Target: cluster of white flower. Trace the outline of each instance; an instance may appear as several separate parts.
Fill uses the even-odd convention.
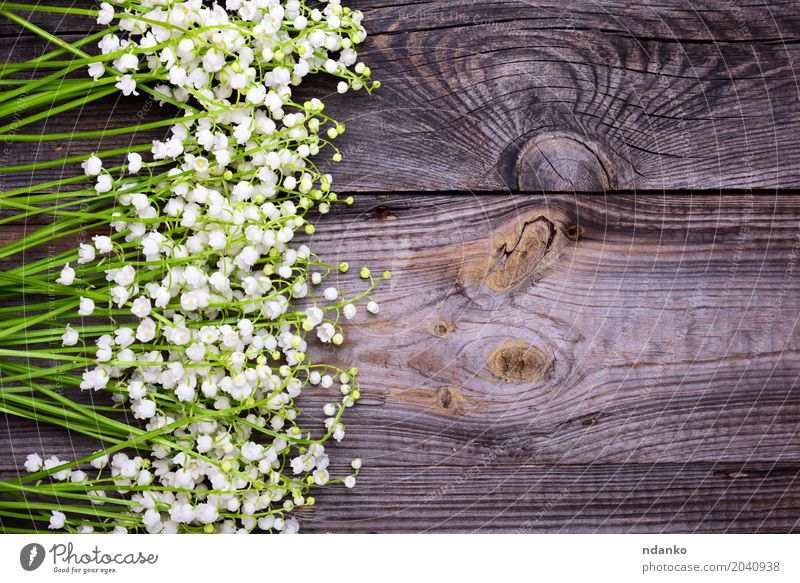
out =
[[[97,236],[79,247],[74,267],[67,263],[55,281],[65,286],[81,285],[81,269],[102,269],[108,283],[105,310],[125,310],[130,321],[100,335],[80,334],[78,324],[65,326],[63,346],[90,345],[97,363],[83,371],[80,389],[110,391],[115,402],[127,405],[148,431],[160,430],[147,455],[98,455],[91,465],[109,473],[120,495],[135,487],[159,486],[133,495],[129,521],[107,525],[119,533],[130,527],[148,532],[249,532],[255,529],[292,533],[299,527],[289,513],[296,507],[315,504],[308,488],[338,481],[352,488],[362,462],[353,460],[353,474],[333,481],[324,442],[345,437],[342,413],[359,399],[357,371],[310,363],[307,341],[342,344],[344,337],[339,317],[356,318],[356,304],[364,298],[369,313],[379,312],[369,295],[376,282],[367,269],[360,274],[371,283],[366,292],[349,299],[335,287],[325,288],[320,306],[314,291],[333,270],[347,271],[347,265],[327,266],[304,244],[294,244],[297,231],[315,232],[304,216],[313,208],[324,214],[339,197],[331,190],[331,177],[318,171],[311,158],[345,129],[325,115],[319,99],[294,104],[291,89],[315,71],[340,76],[339,90],[374,88],[368,67],[358,62],[355,47],[366,38],[359,13],[330,0],[310,9],[300,0],[228,0],[224,7],[199,1],[143,0],[139,3],[103,2],[97,19],[102,25],[118,20],[119,32],[108,32],[99,44],[105,59],[89,65],[92,78],[114,75],[124,95],[134,94],[143,81],[153,84],[162,100],[184,108],[185,116],[171,128],[169,139],[153,141],[151,162],[136,153],[129,153],[121,176],[115,176],[95,154],[81,165],[99,194],[113,192],[118,207],[110,236]],[[309,383],[328,390],[337,383],[340,395],[325,406],[324,436],[316,438],[300,427],[295,400]],[[102,301],[88,292],[77,305],[79,316],[98,316]],[[30,472],[59,466],[61,461],[32,454],[25,465]],[[56,480],[86,481],[84,471],[54,473]],[[71,524],[62,512],[53,512],[49,527],[56,529]],[[107,490],[91,491],[95,504],[102,504]],[[85,531],[92,527],[75,522],[74,529]]]

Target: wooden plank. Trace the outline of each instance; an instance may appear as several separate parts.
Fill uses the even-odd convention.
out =
[[[771,2],[764,6],[668,0],[655,7],[618,0],[561,2],[508,0],[487,3],[471,0],[454,5],[439,0],[389,5],[371,0],[353,3],[364,10],[371,35],[361,52],[384,85],[374,96],[336,95],[331,81],[313,80],[300,93],[326,94],[330,110],[349,125],[341,140],[346,162],[328,165],[342,191],[579,191],[748,188],[783,189],[800,187],[800,152],[793,146],[800,127],[797,86],[793,65],[798,59],[800,15],[791,3]],[[19,51],[31,36],[18,36],[13,25],[0,24],[1,49]],[[37,18],[65,32],[74,32],[81,19],[49,20],[40,14]],[[122,119],[140,107],[132,102],[107,103]],[[16,148],[5,163],[14,163],[26,154]]]
[[[348,330],[350,340],[335,356],[364,370],[367,402],[381,410],[373,419],[364,412],[365,430],[374,432],[373,446],[387,467],[404,461],[405,452],[430,464],[465,463],[497,442],[520,437],[520,448],[536,463],[642,462],[744,460],[796,460],[800,457],[798,367],[798,269],[800,205],[794,199],[660,198],[445,197],[420,199],[391,195],[381,203],[365,198],[344,217],[335,218],[340,229],[320,228],[319,246],[356,265],[362,263],[397,274],[382,297],[382,314]],[[544,217],[555,232],[542,235],[537,229]],[[526,351],[513,350],[519,340],[532,347]]]
[[[331,486],[314,493],[318,504],[297,512],[304,533],[488,532],[523,533],[550,532],[744,532],[749,533],[800,532],[800,498],[798,494],[800,467],[797,463],[731,462],[706,463],[610,464],[606,463],[535,465],[515,452],[516,442],[498,442],[493,448],[458,465],[414,462],[394,465],[375,464],[370,443],[353,429],[343,443],[358,442],[366,463],[354,490]],[[17,477],[28,452],[35,451],[58,455],[69,460],[94,450],[98,445],[79,435],[57,434],[45,427],[41,433],[14,421],[0,432],[14,432],[14,440],[0,440],[0,474],[5,478]],[[339,446],[331,446],[335,453],[333,475],[346,475],[346,456]]]
[[[800,461],[799,341],[796,333],[800,296],[797,292],[800,204],[794,198],[695,198],[421,197],[399,195],[378,199],[363,195],[357,205],[328,217],[310,243],[332,260],[392,270],[396,277],[379,292],[383,312],[347,330],[350,342],[328,355],[364,370],[366,390],[357,424],[385,465],[405,462],[406,449],[436,439],[415,455],[428,463],[462,463],[495,443],[516,437],[535,463],[639,462],[745,460]],[[20,230],[5,229],[3,238],[16,239]],[[356,277],[340,276],[342,286],[353,286]],[[19,261],[13,257],[0,262],[4,269]],[[67,240],[55,250],[75,244]]]
[[[799,467],[756,464],[745,466],[723,466],[700,464],[548,466],[540,467],[521,465],[505,466],[487,458],[477,458],[472,465],[461,468],[439,467],[365,469],[354,490],[335,489],[330,492],[320,492],[317,505],[298,514],[304,532],[342,532],[561,533],[665,533],[798,532],[800,507],[796,493]]]
[[[381,314],[369,318],[362,312],[346,331],[347,342],[334,352],[317,346],[314,357],[361,368],[363,401],[349,414],[347,439],[332,448],[339,464],[356,455],[367,462],[362,489],[325,494],[304,523],[309,531],[540,531],[770,531],[797,530],[800,462],[800,348],[797,331],[799,307],[800,201],[788,196],[756,197],[415,196],[397,194],[358,196],[356,204],[326,216],[310,243],[329,260],[392,270],[395,276],[378,290]],[[65,441],[61,431],[9,419],[0,442],[0,472],[9,476],[32,449],[72,457],[95,447],[80,435]],[[328,399],[317,390],[302,397],[310,416]],[[356,276],[337,276],[342,287],[358,289]],[[16,236],[10,227],[2,232],[6,240]]]

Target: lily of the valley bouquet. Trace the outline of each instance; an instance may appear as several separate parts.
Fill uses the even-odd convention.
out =
[[[328,443],[345,438],[344,412],[360,399],[357,371],[310,361],[309,343],[342,344],[342,321],[380,309],[370,295],[379,279],[362,267],[363,292],[351,298],[326,281],[332,273],[349,271],[346,263],[330,265],[295,237],[315,233],[310,219],[342,201],[314,161],[323,155],[342,160],[332,141],[346,129],[327,115],[321,99],[294,101],[294,88],[311,74],[337,76],[339,93],[378,87],[355,51],[366,36],[361,13],[334,1],[230,0],[223,2],[143,0],[102,3],[97,10],[0,2],[0,15],[48,40],[52,50],[28,62],[8,65],[0,71],[0,139],[10,142],[86,139],[129,134],[141,129],[168,128],[168,138],[122,148],[2,168],[5,173],[74,166],[74,175],[2,192],[0,223],[49,222],[0,249],[5,268],[0,274],[0,402],[1,411],[96,438],[98,451],[80,459],[62,460],[43,451],[27,455],[25,475],[0,483],[0,524],[4,532],[205,532],[298,531],[294,509],[315,504],[311,488],[339,482],[353,488],[362,462],[352,459],[352,471],[334,478],[329,472]],[[24,133],[26,127],[54,115],[69,115],[107,96],[122,93],[122,97],[144,93],[178,116],[138,126],[60,134]],[[72,13],[94,19],[106,29],[76,42],[65,42],[24,18],[33,11]],[[307,428],[295,399],[310,385],[329,394],[321,428]]]

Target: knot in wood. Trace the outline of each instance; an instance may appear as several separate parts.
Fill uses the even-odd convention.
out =
[[[448,412],[458,412],[463,404],[465,399],[462,393],[458,388],[449,386],[438,388],[434,395],[434,401],[437,407]]]
[[[485,281],[487,286],[494,291],[504,291],[517,286],[529,280],[540,265],[551,248],[557,232],[555,224],[545,216],[537,216],[525,221],[517,234],[496,244],[488,269]]]
[[[579,240],[584,234],[584,230],[581,226],[577,225],[571,225],[566,228],[564,232],[566,237],[570,241],[575,242]]]
[[[453,331],[453,326],[450,324],[442,320],[437,320],[434,324],[432,328],[432,333],[439,338],[443,338],[449,336]]]
[[[609,164],[597,147],[578,136],[561,133],[549,133],[535,137],[523,147],[517,159],[516,169],[518,189],[523,192],[605,192],[613,186],[613,180],[608,170]]]
[[[546,356],[540,349],[521,340],[516,339],[505,343],[493,350],[489,357],[487,364],[490,371],[497,377],[509,383],[530,383],[543,381],[552,367],[553,363],[552,359]]]

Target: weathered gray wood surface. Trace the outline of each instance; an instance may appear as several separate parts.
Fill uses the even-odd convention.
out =
[[[304,513],[307,531],[483,530],[784,531],[797,528],[800,511],[800,340],[796,331],[799,311],[800,201],[789,197],[683,197],[461,196],[361,195],[356,205],[326,218],[311,242],[330,258],[392,271],[396,276],[380,290],[382,313],[348,329],[348,343],[324,357],[361,368],[364,397],[349,419],[348,438],[335,448],[339,460],[359,456],[367,461],[360,488],[323,494],[316,508]],[[64,441],[62,432],[11,420],[14,439],[1,443],[4,471],[21,464],[29,448],[71,454],[91,448],[86,438]],[[308,395],[310,413],[322,404],[323,396]]]
[[[382,313],[372,319],[360,315],[343,348],[325,357],[360,366],[365,397],[349,418],[347,439],[335,449],[338,458],[364,457],[365,468],[356,490],[321,491],[317,506],[302,513],[306,532],[515,531],[783,532],[800,530],[800,340],[796,331],[800,302],[800,199],[770,194],[750,197],[745,189],[784,190],[800,187],[799,114],[795,70],[800,24],[797,1],[737,7],[732,3],[667,1],[655,6],[617,2],[423,2],[405,5],[364,0],[370,36],[362,53],[384,85],[373,97],[330,95],[329,108],[347,123],[343,163],[330,168],[341,191],[388,191],[357,197],[357,204],[326,217],[311,242],[328,256],[396,274],[379,292]],[[32,449],[68,455],[92,450],[89,439],[4,419],[0,442],[0,473],[13,473]],[[143,101],[109,100],[47,130],[152,121],[165,113]],[[153,132],[102,143],[48,143],[10,148],[3,165],[151,139]],[[683,196],[455,195],[470,191],[614,190],[686,190]],[[38,54],[44,46],[0,20],[0,47],[18,59]],[[65,33],[83,34],[86,20],[45,21]],[[733,198],[692,192],[736,188]],[[0,230],[5,240],[19,237],[22,226]],[[31,176],[7,177],[5,187],[28,182]],[[323,396],[308,395],[309,409],[320,406]],[[61,170],[44,170],[35,179],[50,179]]]
[[[327,229],[326,247],[395,273],[376,324],[354,327],[340,358],[360,364],[368,397],[349,427],[358,437],[341,448],[371,459],[362,490],[342,496],[354,504],[318,506],[313,524],[320,528],[365,530],[508,530],[534,521],[533,530],[784,530],[797,528],[800,511],[800,417],[798,307],[800,201],[786,198],[720,198],[424,197],[390,196],[383,200],[365,198],[347,215],[329,219],[344,227],[345,239]],[[502,351],[516,340],[531,346],[527,351]]]
[[[352,4],[364,10],[371,35],[361,52],[384,85],[374,96],[336,95],[332,81],[305,84],[314,95],[330,90],[329,110],[348,123],[349,131],[341,138],[346,160],[336,168],[340,189],[376,191],[552,191],[758,188],[800,187],[800,151],[795,146],[800,126],[800,112],[795,64],[800,56],[800,12],[797,1],[746,4],[716,0],[668,0],[655,5],[608,0],[530,1],[524,0],[396,3],[379,0],[358,0]],[[110,123],[128,125],[164,114],[140,101],[110,99],[85,111],[79,127]],[[39,50],[17,25],[0,21],[0,52],[24,57]],[[73,38],[89,27],[89,18],[37,16],[38,23]],[[73,152],[92,151],[89,144],[56,144]],[[6,164],[31,153],[14,150]],[[73,118],[47,127],[73,128]],[[56,143],[42,146],[39,156],[47,156]]]

